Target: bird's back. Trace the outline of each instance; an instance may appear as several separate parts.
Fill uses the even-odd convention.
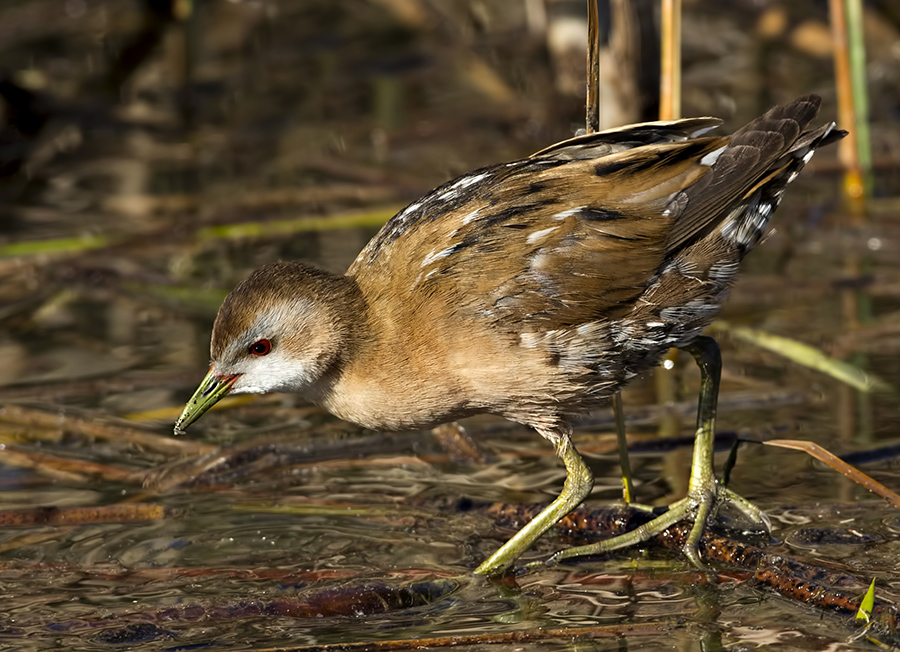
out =
[[[374,304],[394,306],[395,314],[375,318],[416,322],[422,349],[452,350],[489,332],[490,352],[473,354],[472,371],[476,376],[479,356],[494,368],[507,355],[509,374],[516,375],[517,365],[537,365],[522,377],[530,386],[521,392],[541,395],[564,412],[575,412],[618,389],[628,379],[656,363],[669,347],[686,344],[713,320],[734,278],[741,258],[758,243],[782,194],[817,146],[841,136],[832,123],[812,131],[803,131],[819,109],[820,99],[812,94],[772,109],[728,138],[702,135],[720,123],[712,117],[631,126],[564,141],[521,161],[484,168],[451,181],[406,208],[385,225],[348,270]],[[495,411],[517,418],[512,409]]]

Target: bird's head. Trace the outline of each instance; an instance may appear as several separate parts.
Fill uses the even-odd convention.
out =
[[[279,262],[262,267],[254,272],[230,293],[219,310],[212,332],[210,370],[186,405],[175,425],[175,433],[179,434],[223,397],[229,394],[264,393],[281,391],[308,394],[339,362],[349,345],[351,330],[348,317],[356,310],[352,281],[301,263]]]

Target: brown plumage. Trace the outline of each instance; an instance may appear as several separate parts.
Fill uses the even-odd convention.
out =
[[[721,123],[712,117],[628,126],[559,143],[524,160],[483,168],[443,185],[393,217],[360,254],[344,276],[335,276],[299,263],[279,262],[256,270],[229,295],[218,314],[212,337],[213,368],[175,428],[185,427],[226,392],[298,391],[338,416],[373,429],[423,428],[485,411],[534,427],[561,451],[569,449],[570,419],[609,397],[633,376],[653,366],[670,347],[689,344],[714,318],[733,281],[739,261],[758,242],[782,194],[816,148],[843,135],[832,124],[804,132],[821,101],[812,94],[773,109],[729,137],[701,135]]]

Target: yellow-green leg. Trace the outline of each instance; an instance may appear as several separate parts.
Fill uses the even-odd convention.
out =
[[[613,397],[612,401],[615,420],[617,443],[623,482],[623,501],[627,504],[632,503],[635,498],[628,448],[621,394],[618,391]]]
[[[556,440],[556,454],[565,464],[567,475],[563,489],[559,496],[477,568],[474,573],[482,575],[495,575],[503,572],[546,531],[579,505],[590,492],[593,485],[593,476],[572,444],[568,433],[542,433],[546,438]]]
[[[659,534],[672,525],[680,521],[693,518],[694,522],[683,551],[694,565],[703,567],[698,552],[698,544],[710,514],[719,502],[729,502],[745,514],[751,521],[768,527],[768,520],[763,512],[751,503],[718,484],[714,474],[713,463],[715,424],[721,368],[721,357],[718,345],[711,337],[701,336],[688,346],[684,347],[695,359],[701,371],[701,388],[698,406],[697,427],[688,493],[685,498],[676,502],[662,515],[628,533],[594,544],[570,548],[557,553],[549,559],[548,564],[577,556],[601,554],[642,543]]]

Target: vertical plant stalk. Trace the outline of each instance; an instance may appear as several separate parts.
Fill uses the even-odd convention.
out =
[[[828,0],[834,49],[835,84],[837,89],[839,124],[848,126],[850,134],[839,143],[839,158],[844,168],[843,192],[850,215],[858,222],[863,220],[871,166],[871,153],[868,126],[868,102],[865,84],[866,80],[861,3],[857,0]],[[870,436],[871,422],[871,401],[864,393],[843,388],[839,418],[843,437],[848,439],[858,437],[864,440]],[[871,321],[871,302],[866,294],[847,290],[842,296],[842,312],[847,328],[851,330]],[[845,273],[852,277],[861,275],[869,265],[855,256],[846,260]],[[859,354],[853,362],[863,368],[867,361]]]
[[[588,16],[587,76],[586,83],[586,121],[585,126],[587,135],[599,131],[600,109],[600,34],[598,0],[587,0]],[[623,499],[626,504],[634,500],[634,492],[622,404],[621,393],[617,392],[613,397],[617,442],[623,482]]]
[[[673,120],[681,117],[681,55],[682,25],[681,20],[682,4],[681,0],[661,0],[660,31],[660,97],[659,120]],[[677,399],[676,375],[657,369],[654,374],[658,402],[663,406]],[[681,430],[681,419],[675,414],[665,416],[660,422],[658,432],[661,437],[673,436]],[[674,369],[678,359],[678,349],[671,349],[664,360],[672,364],[666,369]],[[674,463],[680,467],[683,460],[675,458]]]
[[[867,89],[866,56],[864,37],[864,28],[862,4],[861,0],[847,0],[846,10],[852,91],[856,113],[856,120],[851,126],[857,133],[857,155],[863,178],[863,190],[868,197],[871,187],[871,174],[872,164],[871,141],[869,127],[869,106]]]
[[[672,120],[681,116],[681,0],[662,0],[661,7],[661,67],[660,90],[660,120]]]
[[[871,188],[872,158],[872,142],[869,132],[869,95],[866,84],[866,47],[863,20],[862,0],[847,0],[847,36],[850,46],[850,81],[853,87],[853,102],[856,106],[856,122],[850,127],[857,131],[856,150],[863,176],[863,191],[868,195]]]
[[[866,177],[871,167],[871,157],[867,121],[867,99],[865,85],[865,54],[862,32],[862,11],[858,0],[829,0],[830,19],[834,46],[835,83],[837,88],[839,124],[850,126],[850,134],[839,143],[839,158],[845,169],[843,191],[849,201],[854,214],[861,215],[862,203],[866,194]]]
[[[585,104],[586,110],[586,121],[585,126],[587,135],[599,131],[600,108],[599,98],[600,80],[600,42],[598,0],[587,0],[588,12],[588,38],[587,61],[586,98]]]

